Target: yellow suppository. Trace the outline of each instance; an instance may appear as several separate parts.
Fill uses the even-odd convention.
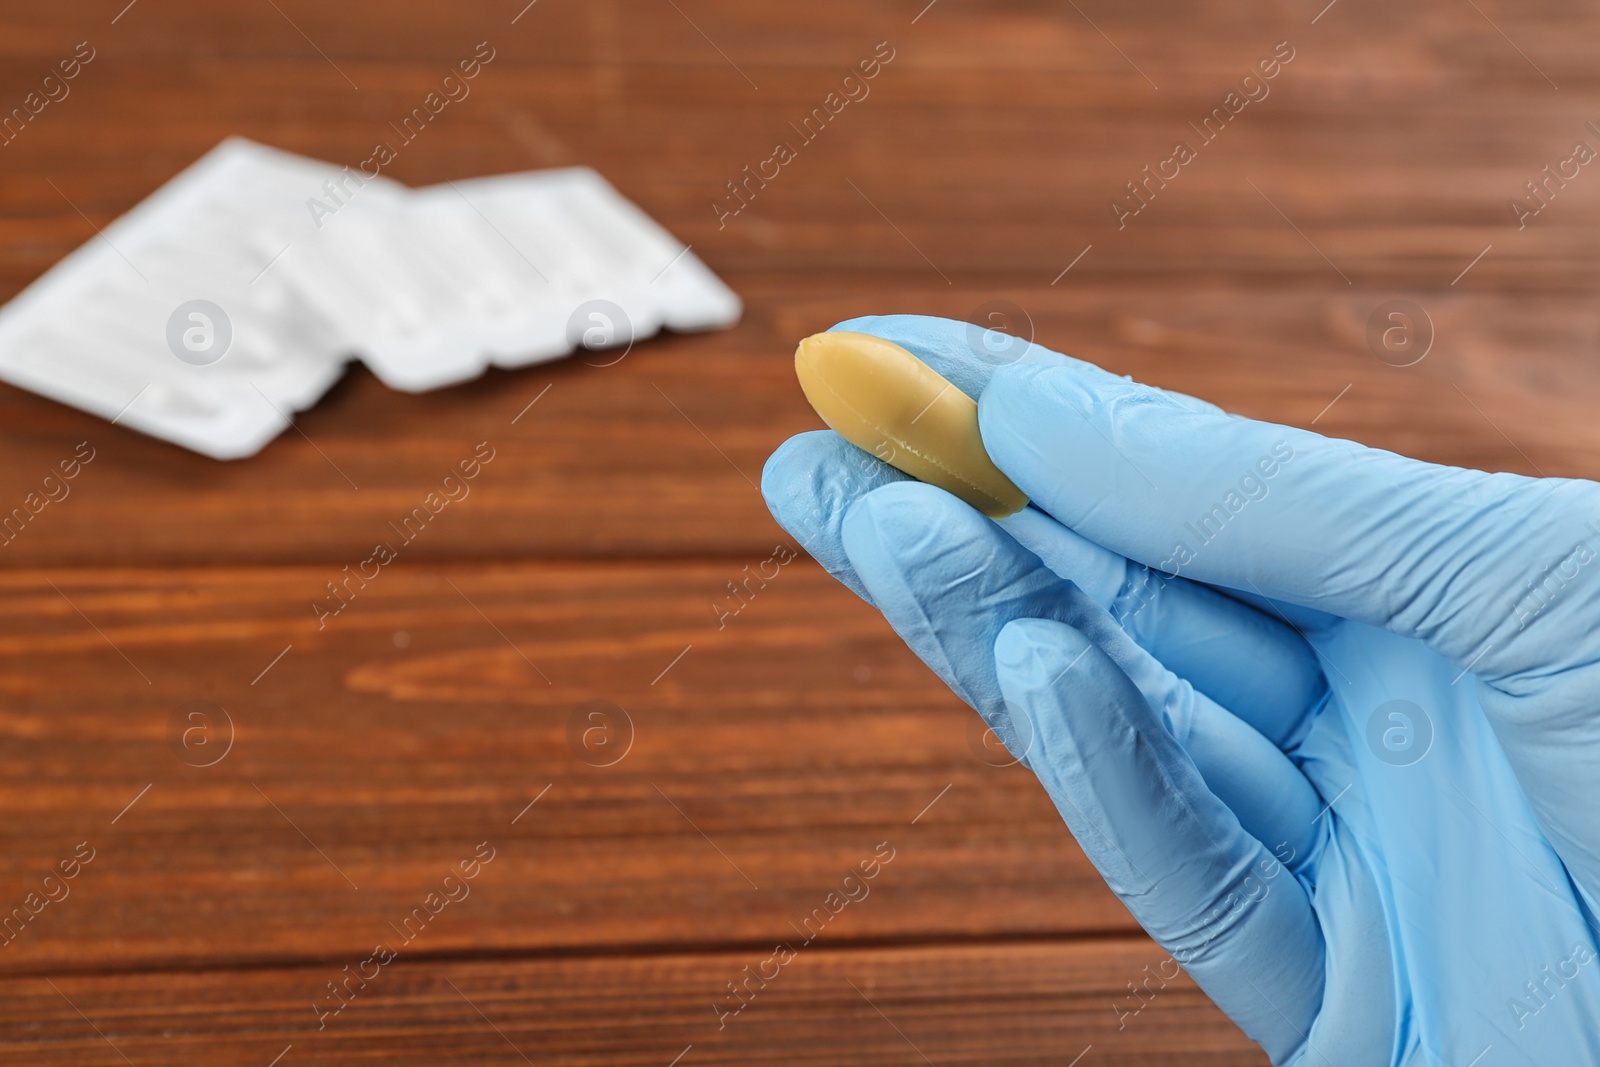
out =
[[[991,462],[979,434],[977,403],[902,346],[872,335],[850,332],[825,332],[803,339],[796,350],[796,373],[808,401],[828,426],[847,440],[916,479],[940,487],[993,518],[1008,516],[1028,505],[1028,498]]]

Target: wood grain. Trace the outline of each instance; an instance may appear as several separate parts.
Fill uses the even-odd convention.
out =
[[[879,284],[865,297],[791,275],[742,283],[752,320],[731,334],[669,338],[643,345],[612,367],[572,361],[517,373],[494,372],[473,383],[419,397],[395,393],[358,368],[313,410],[254,459],[224,465],[10,388],[0,388],[0,425],[7,426],[9,463],[0,473],[0,504],[9,510],[83,440],[97,451],[65,502],[47,508],[0,553],[12,566],[330,562],[356,559],[482,440],[498,453],[461,508],[470,520],[447,514],[407,551],[428,560],[720,556],[763,558],[781,532],[770,519],[756,489],[764,459],[790,433],[821,426],[793,382],[793,340],[854,315],[892,309],[966,318],[991,301],[1009,300],[1037,341],[1165,387],[1206,397],[1242,414],[1316,429],[1439,462],[1571,477],[1600,468],[1600,441],[1572,431],[1600,398],[1600,368],[1586,358],[1599,334],[1586,296],[1471,296],[1450,291],[1300,289],[1253,294],[1237,286],[1189,286],[1154,298],[1138,286],[1008,287],[930,293],[905,282]],[[1374,358],[1367,345],[1367,318],[1383,301],[1409,293],[1432,317],[1436,348],[1416,367],[1395,368]]]
[[[881,841],[900,855],[840,936],[878,940],[1135,929],[1066,835],[1038,784],[1020,768],[985,759],[977,720],[902,646],[880,618],[806,559],[789,563],[737,613],[712,610],[742,568],[729,564],[508,565],[438,570],[399,559],[319,629],[309,606],[329,571],[304,568],[70,572],[6,579],[0,677],[13,678],[0,803],[26,817],[6,825],[0,879],[20,894],[84,839],[100,852],[68,896],[7,945],[5,963],[32,971],[227,961],[261,963],[360,950],[404,916],[483,840],[499,853],[468,908],[428,931],[429,951],[518,950],[638,944],[757,943],[784,936]],[[175,747],[171,727],[178,718],[195,733]],[[186,718],[198,699],[207,719]],[[601,721],[583,709],[606,702]]]
[[[394,960],[361,988],[352,978],[340,1012],[318,1015],[313,1003],[338,1003],[326,989],[352,960],[334,957],[314,965],[257,970],[163,973],[155,984],[142,975],[17,980],[0,1006],[0,1050],[39,1065],[117,1062],[117,1051],[135,1063],[260,1067],[290,1048],[283,1062],[506,1065],[510,1064],[663,1066],[669,1063],[818,1065],[831,1063],[1062,1064],[1081,1054],[1084,1062],[1147,1067],[1170,1061],[1171,1033],[1183,1034],[1184,1062],[1210,1067],[1253,1067],[1266,1062],[1187,979],[1141,985],[1142,1007],[1125,986],[1162,967],[1163,954],[1153,946],[1123,941],[842,949],[797,945],[787,964],[776,966],[771,944],[742,951],[479,961]],[[728,993],[728,982],[741,983],[741,1000]]]
[[[725,587],[786,542],[756,490],[765,456],[790,433],[816,426],[791,377],[794,340],[853,315],[906,311],[980,321],[1004,301],[1009,327],[1056,349],[1241,412],[1456,465],[1579,478],[1600,469],[1596,435],[1600,182],[1584,169],[1520,227],[1510,205],[1600,119],[1592,55],[1600,11],[1564,0],[1534,5],[1210,5],[881,0],[784,5],[729,0],[195,5],[169,0],[67,0],[0,10],[0,115],[84,39],[97,57],[0,155],[0,295],[10,295],[229,133],[351,164],[480,40],[497,50],[472,92],[401,153],[390,174],[412,185],[535,167],[590,164],[670,228],[744,296],[748,312],[735,331],[643,342],[615,367],[564,361],[416,397],[389,391],[358,367],[256,458],[223,465],[0,385],[0,515],[83,441],[95,450],[66,499],[49,505],[0,551],[0,918],[84,846],[94,857],[0,949],[0,1051],[26,1064],[341,1063],[904,1063],[1261,1064],[1261,1056],[1190,984],[1174,983],[1120,1030],[1113,1005],[1160,955],[1088,866],[1031,776],[989,763],[974,719],[862,604],[801,556],[731,618]],[[479,441],[496,453],[472,488],[320,628],[312,604]],[[882,843],[895,858],[736,1022],[719,1032],[711,1004]],[[1272,85],[1132,218],[1109,206],[1282,40],[1295,52]],[[405,920],[485,841],[495,856],[359,999],[319,1032],[311,999]],[[882,41],[896,53],[871,86],[731,219],[713,205]],[[1368,319],[1392,298],[1417,302],[1435,334],[1426,359],[1402,369],[1373,355]]]

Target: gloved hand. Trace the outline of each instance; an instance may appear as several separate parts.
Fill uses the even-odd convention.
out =
[[[839,324],[900,343],[979,401],[980,430],[992,458],[1034,504],[996,523],[939,489],[913,481],[824,430],[788,440],[767,462],[762,488],[774,516],[834,575],[878,608],[913,650],[992,726],[1044,785],[1083,850],[1139,922],[1277,1064],[1334,1067],[1412,1064],[1487,1067],[1600,1064],[1600,947],[1594,915],[1600,870],[1600,485],[1439,467],[1297,429],[1236,418],[1200,401],[1136,384],[1034,345],[949,320],[894,315]]]

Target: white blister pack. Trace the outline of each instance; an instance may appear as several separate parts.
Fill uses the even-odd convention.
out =
[[[685,331],[731,326],[741,311],[739,299],[684,247],[589,168],[574,168],[459,181],[419,190],[234,138],[227,140],[52,268],[0,311],[0,378],[216,458],[251,455],[287,427],[294,411],[312,405],[357,357],[390,387],[418,392],[469,379],[491,366],[516,367],[564,356],[578,347],[624,346],[664,328]]]

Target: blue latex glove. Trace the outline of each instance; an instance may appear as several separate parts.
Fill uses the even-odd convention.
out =
[[[998,732],[1039,778],[1089,859],[1149,933],[1279,1065],[1600,1065],[1600,954],[1593,909],[1600,887],[1600,485],[1438,467],[1293,428],[1236,418],[1200,401],[1139,385],[1036,346],[949,320],[894,315],[839,324],[900,343],[979,401],[980,431],[992,458],[1034,504],[996,523],[937,488],[912,481],[826,431],[791,438],[768,460],[762,490],[775,517],[834,575],[879,609],[912,649]]]

